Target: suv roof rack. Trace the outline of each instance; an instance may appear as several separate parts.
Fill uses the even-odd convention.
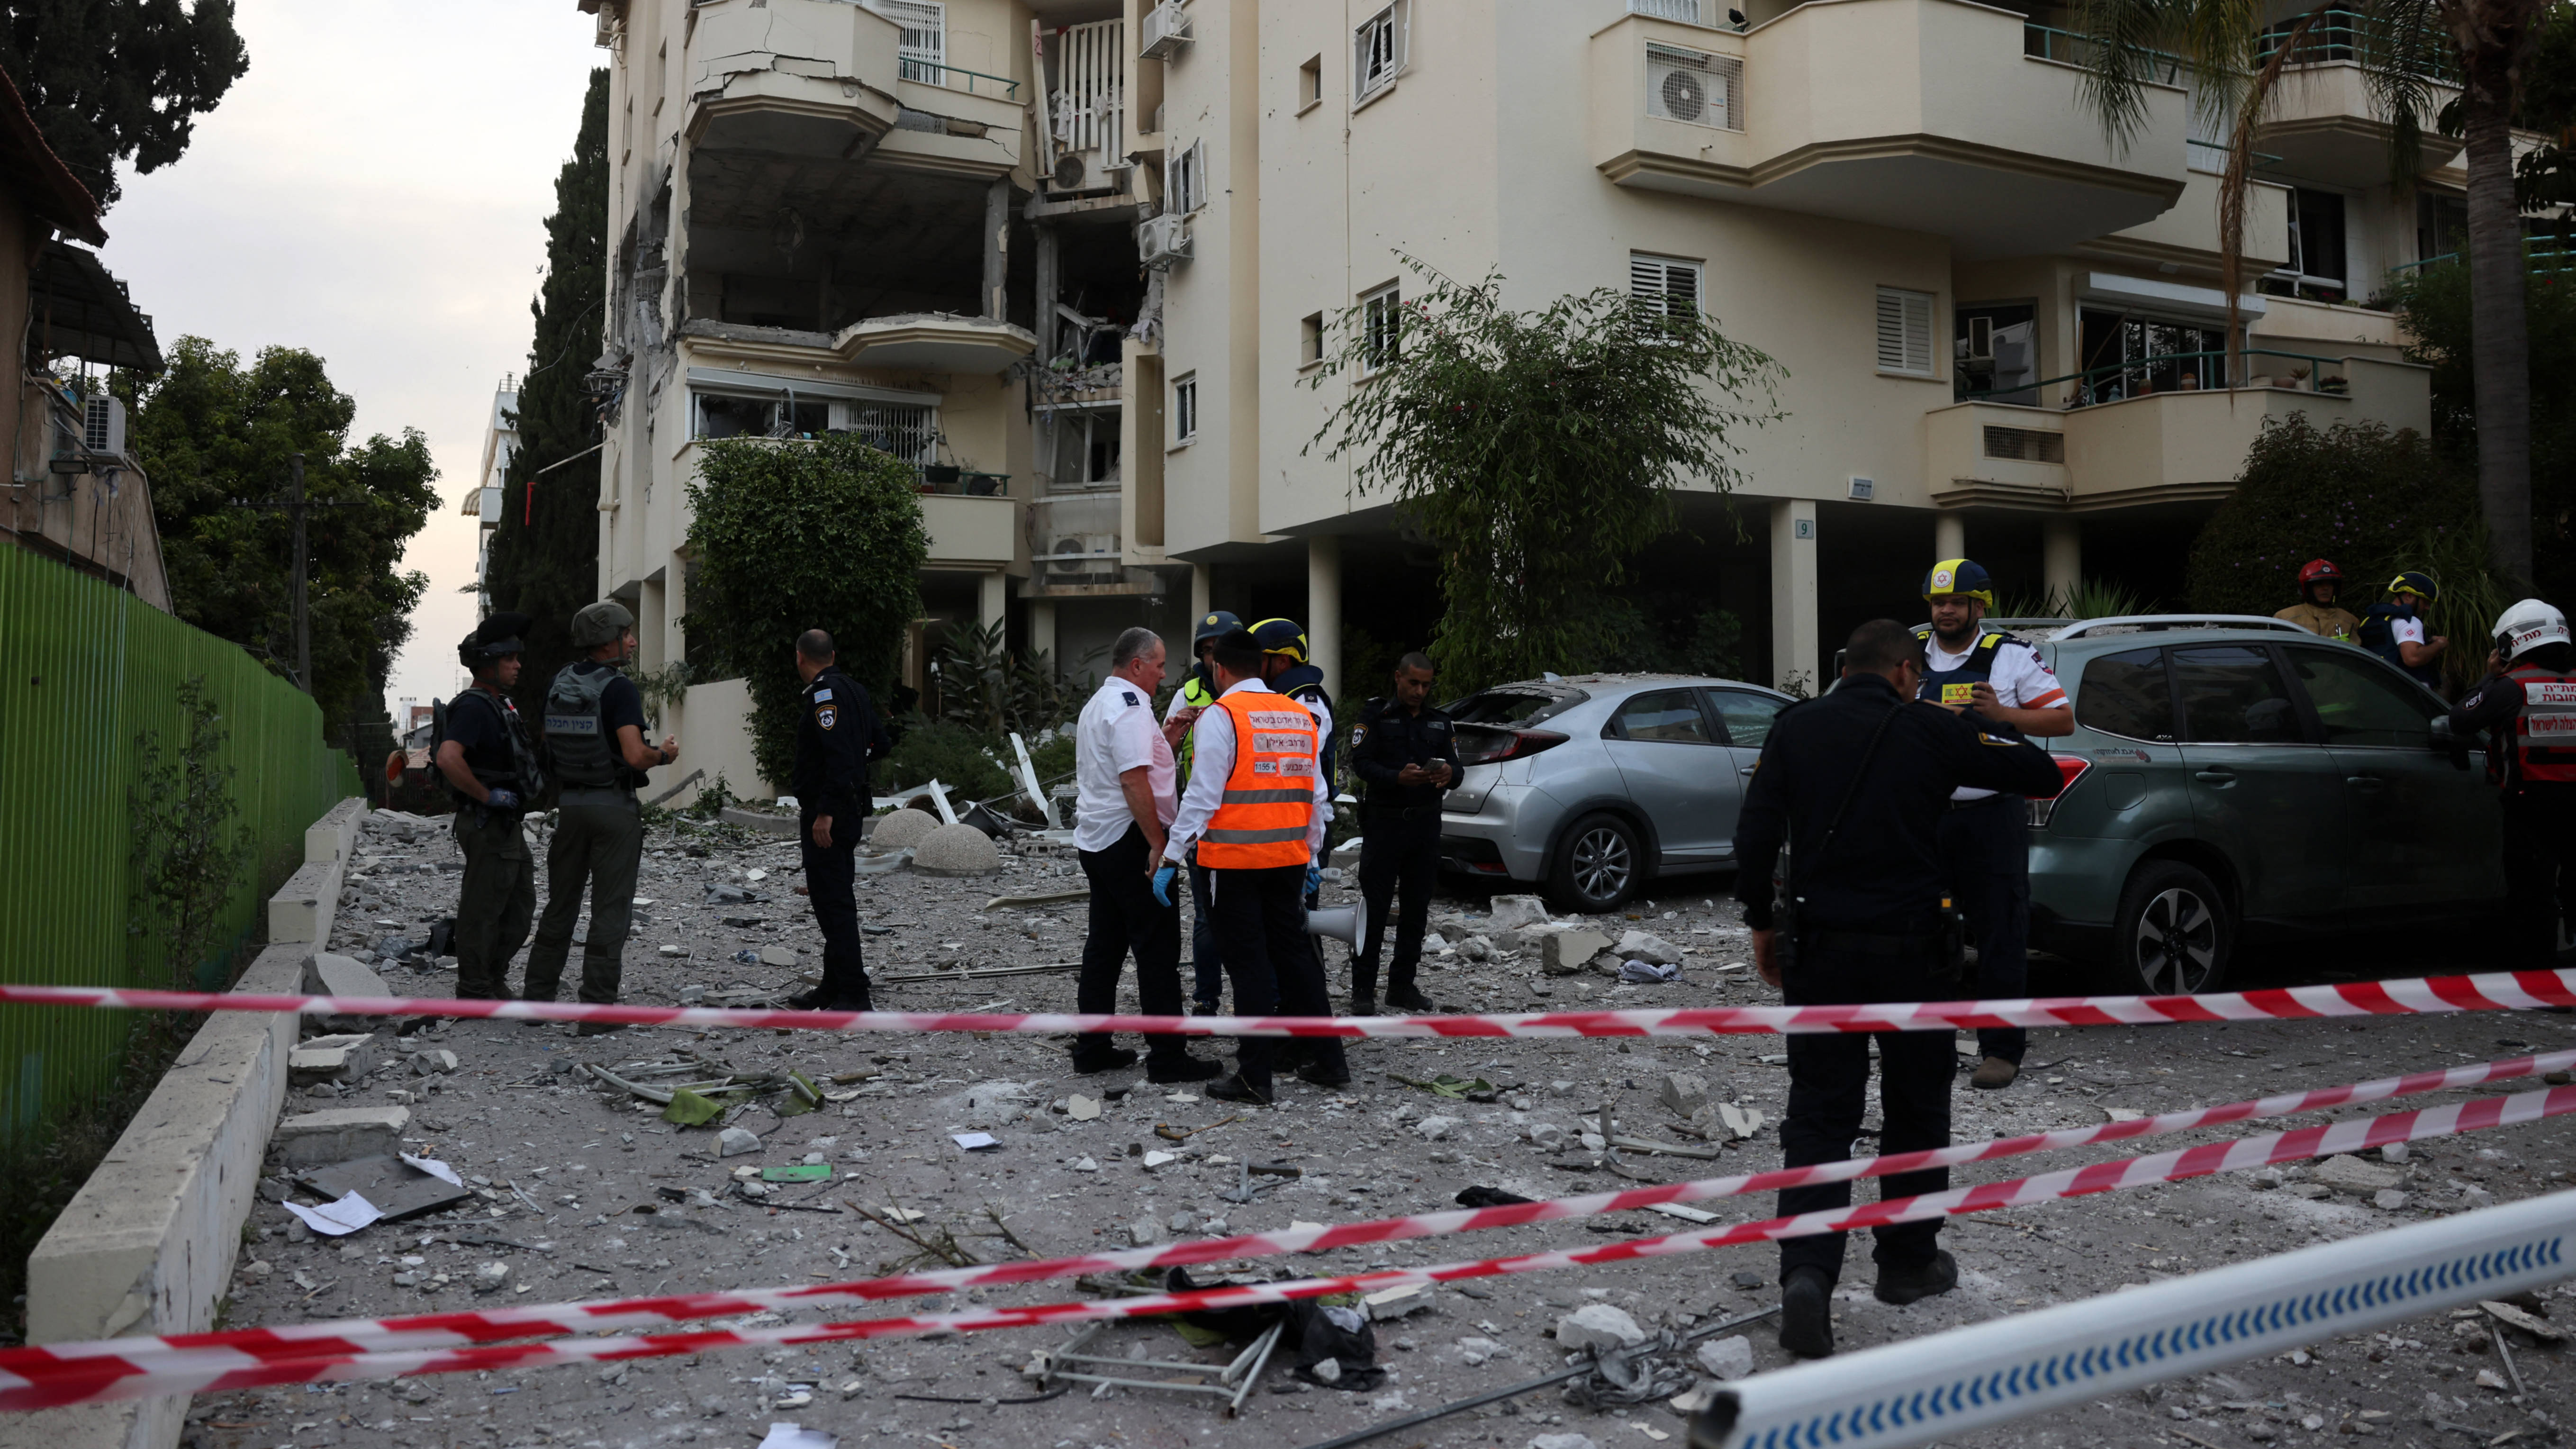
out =
[[[2119,616],[2086,620],[2074,624],[2053,636],[2054,641],[2063,641],[2094,633],[2156,632],[2197,629],[2255,629],[2313,635],[2313,631],[2295,622],[2274,617],[2212,613],[2208,614],[2164,614]]]

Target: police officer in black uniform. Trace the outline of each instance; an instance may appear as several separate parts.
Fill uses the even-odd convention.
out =
[[[528,938],[535,910],[534,861],[522,834],[521,821],[546,786],[532,744],[508,693],[520,676],[523,636],[534,620],[524,613],[504,612],[489,616],[459,644],[459,660],[472,674],[474,683],[437,713],[433,759],[457,808],[452,830],[466,859],[456,915],[457,997],[468,999],[506,999],[508,963]]]
[[[1783,710],[1764,744],[1737,826],[1738,887],[1760,972],[1793,1006],[1954,999],[1963,946],[1945,911],[1937,831],[1953,789],[1963,785],[2046,799],[2062,787],[2051,757],[2007,724],[1960,715],[1913,699],[1921,683],[1921,649],[1902,624],[1880,619],[1860,626],[1847,641],[1842,681],[1829,695]],[[1790,1096],[1782,1129],[1785,1166],[1845,1160],[1863,1119],[1871,1046],[1863,1033],[1789,1035]],[[1884,1125],[1878,1149],[1891,1154],[1948,1146],[1952,1033],[1877,1033]],[[1832,1352],[1829,1303],[1845,1249],[1837,1234],[1783,1240],[1781,1344],[1797,1355],[1820,1358]],[[1877,1297],[1901,1305],[1954,1288],[1957,1265],[1937,1244],[1937,1220],[1876,1228]],[[1782,1191],[1778,1210],[1785,1215],[1846,1207],[1850,1185],[1839,1182]],[[1885,1178],[1881,1196],[1889,1199],[1946,1189],[1947,1170],[1934,1169]],[[1774,904],[1774,867],[1785,846],[1792,850],[1783,901]]]
[[[1420,652],[1404,654],[1393,674],[1394,694],[1367,702],[1355,726],[1349,762],[1366,787],[1360,811],[1363,835],[1359,877],[1367,913],[1365,938],[1352,966],[1352,1015],[1377,1013],[1378,955],[1383,924],[1401,892],[1386,1003],[1414,1013],[1439,1009],[1416,987],[1416,975],[1439,858],[1441,798],[1460,773],[1451,717],[1428,703],[1434,679],[1433,661]]]
[[[872,1010],[868,977],[864,971],[854,884],[854,856],[873,803],[867,772],[868,762],[887,753],[893,744],[865,689],[835,667],[836,647],[829,633],[815,628],[797,637],[796,666],[806,685],[791,781],[800,805],[800,845],[809,898],[825,942],[822,985],[789,1000],[795,1009],[847,1011]]]

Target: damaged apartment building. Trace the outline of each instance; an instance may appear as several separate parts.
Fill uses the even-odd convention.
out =
[[[615,400],[602,501],[601,587],[636,604],[647,666],[684,656],[686,486],[699,438],[855,430],[918,467],[931,544],[924,624],[1003,622],[1010,642],[1087,674],[1119,627],[1144,621],[1175,637],[1206,607],[1299,617],[1337,691],[1374,693],[1375,680],[1339,677],[1345,639],[1418,647],[1438,614],[1431,547],[1312,438],[1357,378],[1315,376],[1332,329],[1391,318],[1421,284],[1403,257],[1467,281],[1499,273],[1512,307],[1612,286],[1649,308],[1695,308],[1783,364],[1779,420],[1739,433],[1744,484],[1731,498],[1686,480],[1679,533],[1642,560],[1648,581],[1740,621],[1742,678],[1811,685],[1848,628],[1873,616],[1918,617],[1917,584],[1931,559],[1971,552],[2022,598],[2101,578],[2170,599],[2177,559],[2271,418],[2429,426],[2428,380],[2374,295],[2389,274],[2456,249],[2463,184],[2456,143],[2427,131],[2414,195],[2390,187],[2388,134],[2348,37],[2302,38],[2259,133],[2245,226],[2248,276],[2231,334],[2217,229],[2226,147],[2171,64],[2120,143],[2085,108],[2081,41],[2054,0],[2019,10],[1952,0],[1130,0],[578,0],[612,54],[614,298],[599,386]],[[743,710],[738,682],[690,691],[696,736]]]

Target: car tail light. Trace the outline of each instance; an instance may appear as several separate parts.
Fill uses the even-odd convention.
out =
[[[2051,757],[2062,777],[2061,787],[2057,795],[2046,799],[2035,798],[2028,800],[2029,824],[2032,829],[2047,828],[2058,802],[2093,765],[2089,759],[2071,755],[2056,755]]]
[[[1461,765],[1468,766],[1525,758],[1565,742],[1570,737],[1562,732],[1528,729],[1511,730],[1481,728],[1463,732],[1458,747]]]

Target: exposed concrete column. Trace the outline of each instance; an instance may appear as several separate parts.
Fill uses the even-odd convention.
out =
[[[1007,177],[996,177],[988,187],[985,209],[982,289],[982,316],[1003,320],[1007,315],[1006,300],[1011,184]]]
[[[2044,518],[2042,525],[2042,551],[2044,583],[2050,595],[2062,607],[2070,603],[2081,576],[2081,532],[2079,520],[2074,515],[2052,515]]]
[[[1967,556],[1964,515],[1956,511],[1944,510],[1936,513],[1933,562]]]
[[[1192,628],[1196,628],[1196,621],[1210,612],[1212,607],[1212,582],[1210,567],[1203,563],[1194,563],[1190,565],[1191,575],[1191,592]]]
[[[1041,597],[1028,599],[1028,642],[1032,656],[1041,653],[1047,656],[1051,671],[1062,674],[1062,661],[1056,658],[1057,646],[1057,604],[1051,599]]]
[[[1316,535],[1308,539],[1307,562],[1307,616],[1305,620],[1310,662],[1322,672],[1327,692],[1339,691],[1339,634],[1341,626],[1341,574],[1338,536]]]
[[[1822,655],[1818,615],[1819,568],[1815,501],[1806,499],[1779,499],[1772,502],[1770,540],[1773,673],[1777,684],[1784,689],[1801,676],[1807,695],[1821,694],[1831,682],[1820,677]]]
[[[980,581],[978,612],[978,623],[987,628],[1007,617],[1008,575],[998,570],[982,575]]]
[[[1034,270],[1035,292],[1033,327],[1038,343],[1037,363],[1043,367],[1054,355],[1052,340],[1055,334],[1053,309],[1060,291],[1059,237],[1056,229],[1050,222],[1033,223],[1035,235]]]

